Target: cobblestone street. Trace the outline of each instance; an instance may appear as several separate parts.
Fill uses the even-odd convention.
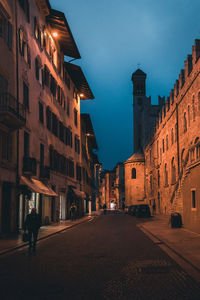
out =
[[[143,221],[124,214],[111,214],[104,216],[96,217],[93,221],[82,224],[44,240],[39,241],[36,256],[29,256],[27,249],[19,249],[14,253],[0,256],[0,299],[65,299],[76,300],[88,299],[141,300],[200,300],[200,286],[174,261],[145,235],[136,225]]]

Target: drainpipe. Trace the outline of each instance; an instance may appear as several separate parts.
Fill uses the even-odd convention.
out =
[[[16,177],[16,188],[17,192],[16,199],[16,229],[18,232],[19,226],[19,129],[17,129],[17,158]],[[18,67],[19,69],[18,62],[18,24],[17,20],[18,16],[17,11],[17,0],[15,0],[15,17],[16,35],[16,86],[17,98],[18,114],[19,112],[19,76]]]

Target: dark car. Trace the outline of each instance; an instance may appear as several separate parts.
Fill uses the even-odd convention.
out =
[[[136,211],[137,205],[132,205],[128,207],[128,214],[132,216],[135,216],[136,215]]]
[[[149,205],[145,204],[140,204],[138,205],[137,205],[135,213],[136,217],[151,217],[151,213],[150,210]]]

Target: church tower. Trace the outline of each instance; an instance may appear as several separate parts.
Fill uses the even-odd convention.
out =
[[[146,103],[146,75],[142,70],[138,69],[132,74],[133,90],[133,116],[134,144],[134,153],[141,152],[139,153],[143,152],[143,149],[145,141],[145,134],[144,121],[145,123],[144,116],[144,111]]]

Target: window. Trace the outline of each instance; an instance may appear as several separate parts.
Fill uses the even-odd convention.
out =
[[[63,143],[64,141],[64,127],[63,123],[59,121],[59,138]]]
[[[183,127],[184,133],[187,132],[187,123],[186,112],[184,112],[183,123]]]
[[[48,87],[50,87],[50,72],[47,66],[45,64],[44,69],[44,84]]]
[[[41,30],[37,21],[37,19],[35,16],[34,21],[34,35],[40,47],[42,47],[42,43],[43,37],[42,39],[43,34],[42,34]]]
[[[152,192],[153,188],[153,178],[151,174],[150,176],[150,189]]]
[[[30,69],[31,67],[31,56],[30,49],[28,44],[27,35],[22,27],[21,29],[20,27],[19,32],[19,52],[22,57],[24,57],[24,59],[29,66]]]
[[[175,160],[173,156],[171,163],[171,182],[172,184],[176,183],[176,171]]]
[[[35,70],[36,78],[40,83],[42,86],[43,82],[43,78],[42,74],[43,76],[41,61],[39,57],[36,57],[35,62]]]
[[[160,187],[160,171],[158,169],[157,173],[158,179],[158,187]]]
[[[188,128],[190,125],[190,106],[188,104]]]
[[[3,14],[1,10],[0,11],[0,36],[4,41],[6,43],[10,50],[12,50],[13,43],[13,29],[12,25]]]
[[[58,136],[58,121],[57,117],[53,112],[52,115],[52,131],[55,136]]]
[[[19,4],[23,10],[27,18],[28,23],[30,20],[29,4],[29,1],[27,0],[19,0]]]
[[[25,130],[24,132],[24,157],[28,157],[29,155],[29,135]]]
[[[12,134],[4,134],[3,132],[1,136],[0,134],[0,147],[1,145],[0,153],[2,153],[2,159],[9,161],[12,161],[12,157],[13,141]]]
[[[76,135],[75,137],[75,141],[74,139],[75,145],[74,143],[75,147],[75,153],[76,151],[79,155],[80,153],[80,141],[78,137]]]
[[[25,108],[29,109],[29,89],[28,85],[24,82],[23,83],[23,103],[25,107]]]
[[[40,101],[39,104],[39,120],[43,125],[44,121],[44,114],[43,105]]]
[[[77,163],[76,168],[76,179],[79,181],[81,181],[82,177],[81,179],[82,176],[81,175],[81,168]]]
[[[42,144],[40,144],[40,168],[44,166],[44,145]]]
[[[70,128],[66,128],[66,132],[65,130],[66,134],[66,144],[70,146],[72,149],[73,144],[72,139],[72,132]]]
[[[48,129],[51,130],[52,126],[52,113],[49,107],[47,107],[46,110],[46,124]]]
[[[192,209],[196,209],[196,191],[194,190],[191,191],[192,195],[191,193],[192,199]]]
[[[167,164],[165,164],[164,170],[165,182],[165,186],[168,186],[168,175]]]
[[[171,132],[171,143],[173,146],[174,140],[174,129],[172,127]]]
[[[77,111],[78,110],[74,109],[74,123],[76,127],[78,126],[77,115]]]
[[[196,112],[195,111],[195,102],[194,95],[192,99],[192,103],[193,117],[193,121],[195,121]]]
[[[165,147],[164,138],[162,141],[162,148],[164,154],[165,151]]]
[[[166,137],[166,150],[168,150],[168,134]]]
[[[57,86],[57,84],[53,76],[51,74],[50,76],[50,89],[54,97],[56,96]]]
[[[132,168],[132,179],[136,179],[136,169],[134,168]]]

